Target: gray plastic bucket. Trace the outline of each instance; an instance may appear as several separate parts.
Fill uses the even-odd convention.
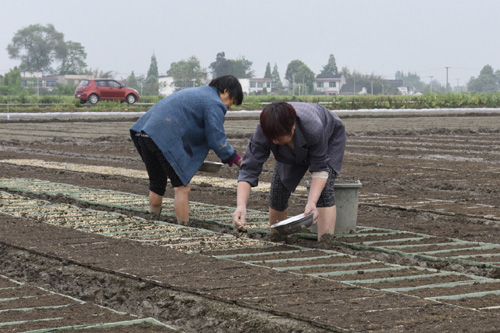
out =
[[[355,230],[357,222],[358,204],[359,191],[362,186],[361,182],[357,181],[356,183],[339,183],[334,185],[337,211],[337,215],[335,229],[335,233],[348,233]],[[317,233],[317,224],[310,227],[311,232]],[[308,181],[306,185],[309,194],[310,184]]]

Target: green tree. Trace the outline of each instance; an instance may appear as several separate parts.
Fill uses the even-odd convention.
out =
[[[244,56],[239,59],[231,59],[233,71],[232,75],[236,76],[238,78],[250,78],[254,76],[254,72],[251,68],[253,63],[247,59],[246,60]]]
[[[96,68],[96,69],[89,68],[84,71],[83,74],[94,78],[114,78],[115,73],[113,71],[109,71],[105,72]]]
[[[39,24],[35,24],[18,30],[14,36],[11,43],[7,47],[8,54],[11,59],[21,59],[20,69],[25,70],[39,70],[52,72],[51,66],[54,60],[63,61],[66,57],[68,52],[66,43],[64,41],[64,35],[56,30],[52,24],[45,26]]]
[[[470,91],[483,92],[497,92],[499,89],[499,84],[492,67],[489,65],[485,65],[477,78],[472,77],[469,81],[466,88]]]
[[[52,91],[45,90],[41,92],[44,93],[48,95],[60,95],[73,96],[75,91],[75,85],[70,83],[66,84],[60,84],[58,83]]]
[[[0,93],[6,95],[11,94],[15,94],[23,91],[23,88],[21,78],[21,72],[19,68],[17,67],[12,68],[9,72],[5,74],[2,85],[2,89]]]
[[[352,74],[351,75],[349,68],[347,66],[343,66],[345,67],[342,67],[342,71],[341,72],[345,77],[346,79],[350,77]]]
[[[153,96],[158,95],[159,91],[158,76],[158,67],[155,55],[153,54],[151,58],[151,62],[144,85],[143,94]]]
[[[434,79],[430,81],[429,84],[424,87],[423,92],[426,93],[445,93],[446,91],[445,86],[441,84],[438,80]]]
[[[204,78],[206,70],[201,67],[199,59],[195,56],[191,56],[188,60],[183,60],[176,62],[172,63],[169,70],[167,71],[167,75],[173,77],[175,86],[181,89],[187,88],[199,85],[201,85],[201,80]]]
[[[297,86],[299,90],[299,94],[304,94],[309,93],[313,91],[313,83],[315,78],[315,74],[309,68],[309,67],[299,60],[294,60],[289,63],[286,71],[285,78],[289,82],[289,86],[292,85],[293,93],[295,93],[295,86]]]
[[[357,94],[364,88],[366,89],[367,93],[376,95],[379,94],[396,94],[397,90],[389,80],[384,80],[381,76],[373,74],[368,75],[360,73],[356,71],[351,72],[347,67],[342,67],[342,73],[346,80],[346,82],[341,90],[343,93],[350,94]]]
[[[159,86],[157,77],[156,77],[152,75],[147,77],[144,84],[143,93],[145,95],[151,96],[155,96],[159,94]]]
[[[272,75],[270,63],[268,62],[266,66],[266,68],[264,78],[272,78]]]
[[[292,83],[293,84],[294,79],[294,75],[295,75],[297,71],[300,66],[304,65],[304,63],[302,61],[298,60],[293,60],[288,64],[287,69],[285,74],[285,78],[289,83],[289,87]]]
[[[250,78],[254,76],[254,72],[251,68],[253,63],[249,60],[244,57],[244,56],[239,59],[226,59],[224,51],[217,54],[215,61],[211,63],[209,67],[214,78],[225,75],[233,75],[239,78]]]
[[[272,87],[276,89],[277,92],[282,92],[283,90],[283,86],[278,69],[278,68],[275,62],[271,75],[272,81]]]
[[[335,75],[338,73],[338,69],[336,63],[335,58],[333,54],[330,54],[329,59],[327,65],[323,66],[323,68],[320,74],[323,75]]]
[[[135,89],[138,91],[140,91],[140,89],[138,81],[136,76],[135,75],[134,71],[132,71],[131,75],[126,79],[127,83],[127,86],[131,88]]]
[[[313,90],[313,85],[315,77],[315,74],[309,68],[309,67],[304,64],[299,67],[298,67],[296,72],[295,75],[295,84],[298,84],[300,88],[300,94],[304,95],[305,94],[311,93]]]
[[[147,75],[148,77],[152,75],[156,77],[160,76],[159,75],[158,67],[156,58],[154,54],[153,54],[151,58],[151,61],[149,69]]]
[[[62,60],[61,64],[58,70],[59,74],[80,74],[84,72],[87,66],[85,62],[87,55],[84,48],[81,44],[76,42],[68,41],[66,43],[67,49],[67,53],[66,57]]]
[[[212,62],[209,67],[211,70],[213,77],[215,78],[220,76],[233,74],[233,63],[232,61],[225,58],[225,52],[221,52],[217,54],[215,62]]]
[[[136,78],[138,86],[138,89],[137,89],[141,96],[142,94],[143,96],[143,89],[146,79],[145,74],[140,74],[142,75],[137,75]]]
[[[416,73],[412,73],[410,72],[406,74],[402,71],[398,71],[395,76],[396,80],[402,80],[403,82],[403,86],[411,88],[413,88],[417,91],[423,91],[426,85],[421,79],[419,75]]]

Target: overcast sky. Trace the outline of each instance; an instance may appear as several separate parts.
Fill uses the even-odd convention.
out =
[[[283,80],[289,62],[299,58],[317,75],[327,62],[330,54],[334,54],[339,70],[344,67],[366,74],[374,74],[393,79],[396,71],[415,72],[427,83],[431,77],[446,84],[446,67],[449,67],[449,82],[452,86],[465,84],[472,76],[477,76],[484,65],[489,64],[496,70],[500,68],[500,0],[252,0],[248,1],[228,0],[83,0],[0,0],[0,74],[4,74],[21,62],[9,58],[6,48],[18,30],[33,24],[53,24],[56,30],[63,33],[66,41],[80,42],[86,50],[88,67],[105,71],[115,71],[117,80],[125,78],[133,71],[138,75],[147,73],[153,53],[157,59],[160,75],[164,75],[172,63],[197,55],[203,68],[208,68],[218,52],[224,51],[228,59],[246,58],[252,62],[256,77],[263,77],[267,63],[276,64]]]

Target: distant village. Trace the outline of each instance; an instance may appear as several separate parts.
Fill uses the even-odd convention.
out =
[[[346,80],[343,74],[333,75],[318,74],[314,80],[313,85],[315,94],[324,95],[361,95],[370,94],[370,87],[346,85]],[[55,88],[57,84],[77,86],[81,80],[91,78],[87,75],[58,75],[44,76],[42,72],[38,71],[21,71],[21,79],[23,87],[38,87],[42,89],[51,90]],[[249,95],[254,94],[258,95],[275,93],[277,87],[273,87],[273,83],[271,78],[243,78],[239,79],[245,94]],[[167,96],[182,88],[176,86],[173,77],[166,76],[158,76],[159,95]],[[409,95],[418,94],[414,89],[403,86],[403,80],[384,80],[385,85],[397,91],[401,95]],[[208,84],[210,79],[208,75],[202,80],[202,84]]]

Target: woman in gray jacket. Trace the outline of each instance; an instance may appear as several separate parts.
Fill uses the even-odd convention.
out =
[[[318,225],[318,241],[325,233],[334,234],[336,218],[336,210],[334,190],[334,183],[336,176],[340,174],[346,142],[345,127],[337,115],[318,104],[274,102],[264,108],[260,116],[260,122],[252,136],[241,164],[238,180],[237,195],[237,208],[233,215],[233,225],[237,228],[242,229],[246,228],[246,208],[252,187],[258,186],[258,178],[267,159],[272,151],[276,161],[269,197],[269,213],[271,225],[287,218],[288,214],[288,201],[291,194],[296,188],[308,170],[313,174],[307,203],[304,210],[305,215],[313,214],[313,223]]]

